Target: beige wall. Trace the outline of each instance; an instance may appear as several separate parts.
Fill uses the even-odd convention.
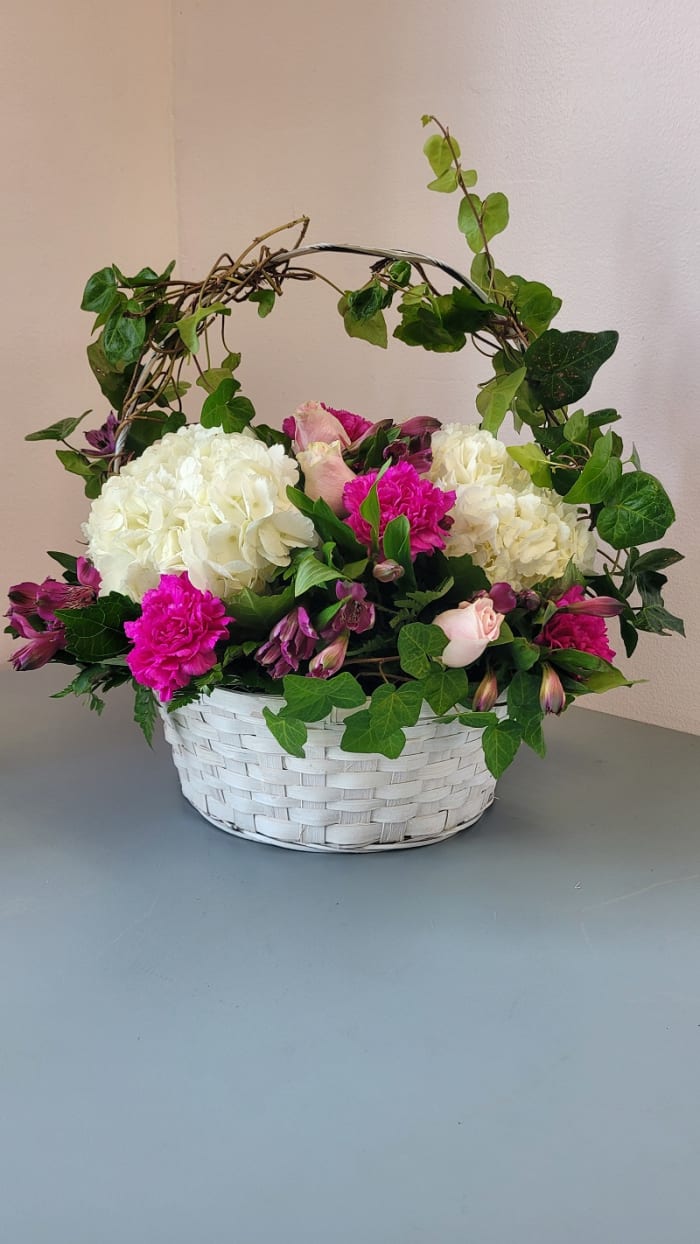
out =
[[[84,283],[90,273],[114,260],[125,269],[168,261],[177,254],[172,145],[170,14],[168,0],[123,0],[117,5],[104,0],[19,0],[5,4],[0,39],[0,214],[1,224],[3,399],[2,406],[3,486],[0,490],[0,579],[3,590],[16,580],[40,578],[58,569],[45,554],[46,547],[73,550],[87,506],[79,479],[62,472],[50,443],[24,444],[24,434],[93,407],[95,425],[108,413],[84,356],[92,317],[79,309]],[[0,635],[3,659],[11,649],[9,637]]]
[[[309,0],[291,9],[286,0],[191,0],[109,5],[65,0],[15,10],[3,86],[9,94],[0,119],[8,143],[9,287],[5,321],[6,436],[10,457],[10,487],[0,499],[9,544],[2,568],[5,580],[44,573],[46,543],[70,545],[83,509],[80,489],[53,468],[49,447],[21,445],[23,432],[97,401],[83,355],[88,318],[77,310],[84,276],[107,261],[163,263],[174,254],[177,204],[182,271],[199,276],[217,253],[305,210],[312,214],[314,240],[357,240],[427,249],[466,268],[470,257],[454,226],[454,200],[427,193],[419,115],[430,110],[449,121],[487,188],[506,191],[514,222],[494,248],[504,267],[550,282],[564,301],[560,327],[620,328],[621,348],[597,381],[589,401],[618,406],[645,465],[663,476],[681,516],[672,541],[688,554],[668,595],[668,606],[688,619],[689,640],[641,641],[633,670],[649,684],[595,701],[600,709],[700,732],[697,611],[700,544],[692,508],[697,499],[693,458],[699,387],[694,358],[698,315],[697,126],[700,18],[693,0],[641,5],[635,0],[537,0],[532,4],[483,6],[474,0],[355,0],[352,6]],[[333,293],[320,286],[294,289],[263,323],[245,306],[229,333],[244,352],[242,377],[262,416],[277,422],[303,398],[318,397],[376,416],[430,412],[445,418],[473,418],[474,383],[486,374],[478,355],[432,356],[394,344],[386,354],[346,339],[332,311]],[[46,308],[30,322],[25,271],[42,291]],[[342,284],[361,272],[348,261],[326,259],[326,271]],[[173,192],[170,142],[175,139],[176,197]]]

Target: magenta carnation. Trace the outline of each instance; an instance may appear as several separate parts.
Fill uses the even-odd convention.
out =
[[[413,465],[401,460],[387,469],[376,483],[380,509],[379,535],[381,540],[387,525],[392,519],[403,515],[408,519],[410,527],[410,548],[412,559],[421,552],[429,553],[445,547],[445,534],[451,524],[448,514],[456,499],[455,491],[444,491],[421,477]],[[377,478],[377,472],[373,471],[348,482],[344,488],[343,499],[348,513],[347,522],[360,542],[369,548],[371,544],[371,526],[360,513],[360,508]]]
[[[203,592],[193,586],[186,572],[179,575],[162,575],[158,586],[145,594],[141,603],[142,613],[138,620],[124,623],[124,630],[134,645],[126,660],[135,681],[156,691],[161,701],[168,701],[195,676],[204,674],[216,664],[215,644],[227,635],[228,625],[235,620],[226,615],[225,605],[209,591]]]
[[[573,614],[565,611],[566,606],[584,600],[583,588],[577,585],[568,591],[556,602],[560,610],[547,622],[537,641],[555,649],[572,649],[593,654],[611,663],[616,653],[610,648],[604,619],[591,614],[579,613]]]

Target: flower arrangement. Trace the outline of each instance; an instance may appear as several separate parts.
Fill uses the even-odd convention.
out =
[[[663,485],[622,445],[614,408],[585,412],[578,404],[618,342],[616,332],[559,331],[550,326],[562,303],[545,284],[499,270],[490,243],[508,224],[508,202],[502,193],[476,194],[477,173],[464,167],[458,142],[434,117],[424,118],[434,129],[424,147],[433,175],[429,190],[459,196],[458,227],[473,257],[470,277],[411,253],[305,245],[307,217],[281,227],[299,231],[291,248],[272,249],[273,229],[235,258],[223,254],[203,281],[194,284],[147,268],[128,278],[113,264],[89,278],[81,306],[96,316],[88,360],[111,411],[78,445],[72,441],[84,416],[64,419],[26,438],[62,442],[56,456],[68,471],[82,478],[92,506],[84,526],[85,554],[52,553],[64,576],[11,587],[8,631],[22,643],[11,659],[17,670],[35,669],[51,661],[71,667],[72,680],[61,695],[75,693],[101,712],[104,692],[129,681],[135,690],[135,717],[150,741],[158,710],[173,711],[219,688],[270,694],[266,724],[285,752],[303,756],[308,727],[337,709],[344,710],[343,751],[397,757],[421,713],[481,730],[486,764],[497,778],[523,743],[544,755],[543,717],[560,713],[580,696],[631,684],[614,664],[613,619],[629,656],[641,632],[683,634],[683,624],[663,606],[664,570],[681,558],[675,550],[656,546],[675,518]],[[398,314],[393,336],[408,346],[444,353],[461,350],[469,339],[491,359],[494,375],[480,386],[470,423],[442,423],[431,414],[375,421],[319,401],[306,401],[278,429],[259,423],[237,376],[241,358],[226,345],[226,322],[236,302],[252,303],[264,319],[293,281],[316,279],[308,255],[343,248],[374,257],[367,280],[356,290],[340,290],[339,311],[349,336],[385,348],[389,309]],[[186,421],[187,363],[205,399],[197,422]],[[426,269],[431,265],[451,277],[452,289],[441,294]],[[499,434],[509,412],[521,439],[510,445]],[[214,361],[214,328],[221,334],[223,357]]]

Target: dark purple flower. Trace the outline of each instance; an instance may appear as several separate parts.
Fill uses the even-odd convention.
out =
[[[362,633],[372,628],[375,623],[375,605],[366,599],[368,593],[362,584],[338,580],[336,584],[336,598],[343,602],[329,624],[322,632],[322,637],[326,639],[334,637],[345,631],[357,633]]]
[[[83,556],[77,560],[76,573],[80,583],[72,584],[47,578],[40,584],[28,581],[13,586],[9,592],[10,608],[7,612],[10,627],[18,637],[29,639],[29,643],[12,655],[11,660],[16,670],[34,669],[44,665],[54,657],[57,652],[65,647],[65,632],[55,613],[57,609],[73,609],[82,608],[93,603],[100,585],[100,574]]]
[[[539,594],[531,589],[520,591],[517,597],[517,604],[528,612],[535,612],[540,607],[541,601]]]
[[[116,439],[119,423],[115,413],[111,411],[106,420],[99,428],[90,430],[84,433],[85,439],[92,448],[83,452],[89,457],[97,457],[110,456],[115,453]]]
[[[349,632],[343,632],[331,643],[314,657],[309,666],[309,675],[318,678],[328,678],[336,674],[342,667],[346,656],[349,638]]]
[[[432,453],[431,444],[432,436],[441,426],[440,421],[430,416],[417,416],[399,424],[399,435],[384,451],[384,458],[395,462],[407,461],[421,474],[427,473],[432,463]]]
[[[492,586],[488,593],[496,610],[504,615],[512,611],[517,606],[517,599],[516,594],[508,583],[504,582],[498,582]]]
[[[301,605],[283,617],[273,628],[268,639],[255,653],[255,658],[269,673],[272,678],[280,679],[286,675],[298,671],[301,661],[307,661],[313,654],[318,634],[312,626],[307,612]]]

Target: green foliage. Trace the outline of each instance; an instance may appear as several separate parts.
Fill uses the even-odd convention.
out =
[[[123,595],[113,592],[99,598],[94,604],[78,609],[56,609],[56,616],[65,626],[66,650],[79,661],[88,664],[96,664],[124,653],[129,649],[129,642],[123,628],[126,621],[136,619],[140,613],[140,607]]]
[[[79,425],[91,411],[88,410],[78,417],[66,417],[38,431],[26,435],[24,439],[28,441],[39,441],[43,440],[66,441]]]
[[[386,321],[382,311],[377,311],[370,317],[358,318],[354,315],[349,304],[350,291],[341,297],[338,303],[338,310],[343,319],[345,330],[348,336],[366,341],[381,348],[387,348],[388,340]]]
[[[63,450],[56,450],[56,456],[66,471],[79,476],[84,480],[85,495],[92,500],[99,495],[108,465],[105,460],[89,458],[82,453],[68,449]]]
[[[266,635],[275,624],[294,607],[295,602],[294,587],[291,583],[282,593],[258,594],[248,588],[228,598],[226,602],[228,613],[235,618],[237,630],[249,631],[257,635]]]
[[[404,625],[398,635],[398,651],[402,670],[412,677],[420,679],[429,673],[432,659],[440,656],[447,644],[447,637],[439,627],[416,622]]]
[[[435,665],[428,673],[423,681],[423,695],[433,711],[438,715],[442,715],[458,703],[465,703],[468,695],[468,685],[467,676],[464,670],[459,668],[446,668]]]
[[[403,515],[399,515],[387,524],[382,539],[383,556],[387,559],[392,560],[402,567],[404,574],[402,585],[403,589],[415,587],[415,574],[410,549],[410,527],[408,519]]]
[[[595,442],[591,455],[575,483],[565,495],[565,500],[571,504],[597,504],[605,501],[615,493],[622,474],[622,467],[619,457],[614,455],[612,432],[608,431]]]
[[[242,431],[248,427],[255,415],[255,410],[249,399],[236,395],[241,386],[234,378],[228,377],[221,382],[205,401],[200,416],[200,421],[203,427],[221,427],[223,431],[230,433]]]
[[[521,733],[523,741],[539,755],[544,756],[545,746],[542,730],[543,710],[540,704],[540,675],[521,670],[515,674],[508,688],[507,699],[509,719],[517,723]]]
[[[485,761],[490,772],[496,779],[500,778],[516,756],[522,737],[519,725],[515,722],[510,720],[503,720],[487,726],[482,737]]]
[[[134,720],[140,727],[149,746],[152,746],[153,733],[158,714],[158,705],[156,697],[151,689],[133,681],[135,695],[134,706]]]
[[[648,543],[662,538],[675,519],[675,512],[666,492],[658,479],[642,471],[637,471],[623,476],[614,494],[609,498],[597,518],[597,529],[602,539],[616,549],[622,549],[639,544]]]
[[[302,596],[311,589],[326,583],[335,582],[344,576],[333,567],[325,564],[318,558],[313,550],[304,550],[297,559],[294,577],[294,591],[295,597]]]
[[[591,333],[574,331],[563,333],[555,329],[549,329],[528,347],[524,357],[528,380],[543,405],[555,409],[578,400],[587,393],[598,369],[613,353],[617,345],[619,334],[613,331]]]
[[[230,315],[230,309],[218,301],[198,308],[195,312],[177,321],[175,326],[182,340],[190,354],[198,354],[200,339],[198,328],[208,318],[217,314]]]
[[[482,427],[493,434],[497,434],[507,412],[511,408],[513,400],[526,375],[526,368],[523,366],[512,372],[498,375],[482,387],[476,399],[477,409],[482,416]]]
[[[531,443],[527,443],[522,445],[508,446],[507,451],[510,457],[530,475],[534,484],[539,487],[552,488],[552,479],[550,462],[539,445]]]
[[[449,170],[453,163],[453,159],[461,154],[459,145],[454,137],[449,141],[441,134],[430,135],[422,148],[437,179]]]
[[[362,559],[367,551],[356,539],[350,527],[334,514],[326,502],[321,499],[312,502],[299,488],[287,487],[287,496],[299,511],[311,519],[322,541],[333,541],[345,555],[355,561]]]
[[[108,316],[101,338],[105,359],[111,367],[125,367],[138,361],[146,338],[146,321],[142,315],[135,316],[124,314],[118,307]]]
[[[275,290],[267,289],[264,289],[253,292],[248,299],[252,303],[257,304],[259,317],[264,318],[270,314],[274,307],[276,298]]]
[[[285,752],[301,759],[304,755],[304,746],[307,740],[308,732],[305,724],[296,718],[287,716],[282,712],[275,713],[267,705],[263,709],[263,715],[270,732]]]

